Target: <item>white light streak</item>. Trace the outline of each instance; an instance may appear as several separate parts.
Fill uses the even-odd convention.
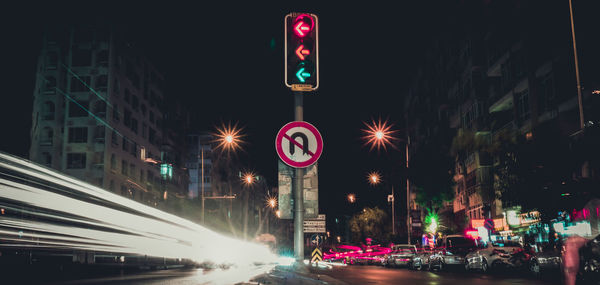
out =
[[[271,252],[266,245],[237,240],[217,233],[192,222],[134,201],[17,157],[0,153],[0,208],[4,208],[4,214],[0,216],[0,247],[54,250],[78,250],[119,255],[137,255],[170,258],[185,259],[200,264],[205,263],[228,266],[232,272],[222,274],[223,279],[239,282],[248,280],[239,280],[240,276],[247,278],[263,273],[283,260]],[[219,272],[214,272],[215,276],[221,276]],[[240,275],[230,273],[239,271]]]

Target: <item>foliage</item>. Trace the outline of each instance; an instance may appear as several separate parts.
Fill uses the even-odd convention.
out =
[[[358,242],[364,241],[367,237],[379,241],[389,240],[390,237],[391,227],[388,216],[385,211],[377,207],[373,208],[367,208],[351,217],[349,225],[353,241]]]
[[[424,207],[436,209],[441,207],[444,202],[452,201],[454,197],[454,192],[453,188],[454,184],[453,178],[454,174],[454,159],[449,156],[448,148],[438,141],[430,141],[421,146],[415,153],[410,161],[409,170],[410,180],[417,189],[416,196],[416,203]]]

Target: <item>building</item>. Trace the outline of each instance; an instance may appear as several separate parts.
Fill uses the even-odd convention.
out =
[[[34,92],[29,159],[95,185],[153,206],[166,197],[165,188],[172,179],[180,180],[176,174],[174,179],[172,167],[177,174],[182,166],[165,160],[164,147],[169,145],[165,127],[165,81],[163,76],[133,44],[124,40],[124,36],[107,27],[75,26],[50,26],[44,34],[42,47],[38,62]],[[172,191],[178,193],[187,193],[187,182],[181,182],[186,187]],[[161,175],[161,162],[170,164]]]
[[[186,136],[188,151],[188,156],[186,165],[189,172],[189,177],[188,198],[193,199],[201,197],[204,190],[204,196],[217,196],[217,194],[212,187],[212,181],[211,177],[212,171],[212,142],[214,141],[214,137],[209,134],[190,134]]]
[[[567,8],[552,4],[543,16],[538,15],[536,4],[531,1],[488,1],[484,3],[461,4],[451,23],[434,36],[414,77],[405,102],[405,112],[411,144],[411,155],[429,140],[448,129],[454,134],[451,142],[456,160],[454,171],[454,198],[450,206],[456,220],[469,220],[468,226],[482,225],[485,218],[495,219],[498,230],[508,230],[507,213],[519,216],[520,204],[500,199],[506,190],[498,186],[501,160],[498,153],[490,151],[491,146],[501,144],[507,139],[535,148],[546,157],[535,157],[532,168],[539,173],[551,168],[561,173],[541,177],[532,192],[550,196],[555,194],[552,189],[568,193],[562,185],[589,179],[597,181],[597,163],[593,163],[589,153],[583,154],[581,161],[572,162],[573,168],[552,166],[566,162],[581,139],[573,54],[571,35]],[[583,102],[587,123],[586,133],[597,120],[593,90],[583,91]],[[598,78],[588,77],[588,86],[598,86]],[[480,15],[479,19],[470,15]]]

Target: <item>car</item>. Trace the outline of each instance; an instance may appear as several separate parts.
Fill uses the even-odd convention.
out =
[[[466,257],[465,269],[468,270],[478,269],[484,272],[488,272],[492,270],[497,270],[503,268],[521,268],[528,264],[530,257],[529,253],[526,253],[520,243],[513,241],[496,241],[490,243],[486,246],[468,254]]]
[[[561,269],[562,259],[562,255],[561,250],[547,246],[534,253],[529,262],[528,269],[531,274],[536,277],[540,277],[545,272],[557,272]]]
[[[439,246],[430,258],[430,264],[429,269],[432,270],[436,269],[440,271],[444,270],[449,267],[453,267],[463,269],[465,268],[466,259],[466,255],[478,248],[476,242],[471,238],[460,235],[449,235],[441,239]]]
[[[392,250],[387,256],[384,261],[384,265],[392,267],[405,267],[403,266],[409,267],[411,264],[413,259],[416,255],[417,249],[415,245],[405,244],[395,245],[390,249]]]
[[[418,249],[416,254],[413,258],[410,264],[409,268],[416,270],[429,269],[429,265],[431,254],[432,256],[434,252],[432,249],[428,248],[422,248]]]

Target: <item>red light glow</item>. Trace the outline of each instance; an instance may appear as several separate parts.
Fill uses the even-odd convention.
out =
[[[468,230],[465,232],[465,236],[472,239],[478,239],[479,237],[479,232],[476,230]]]
[[[312,17],[310,15],[306,14],[302,14],[295,19],[294,27],[294,31],[297,36],[301,37],[305,37],[314,27],[314,21]]]

